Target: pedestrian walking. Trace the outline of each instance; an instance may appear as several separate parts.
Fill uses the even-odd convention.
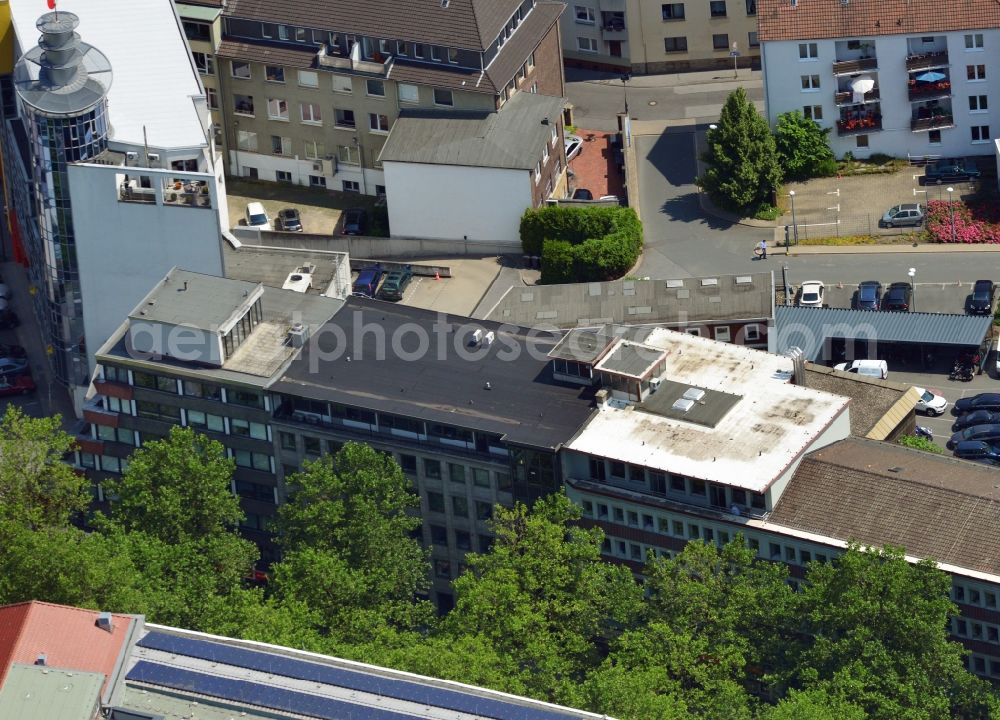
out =
[[[766,240],[761,239],[758,247],[760,252],[760,258],[766,260],[767,258],[767,245]]]

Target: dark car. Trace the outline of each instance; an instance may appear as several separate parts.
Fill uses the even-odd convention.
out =
[[[359,208],[351,208],[344,211],[343,215],[342,234],[347,235],[363,235],[367,229],[367,214],[366,210]]]
[[[955,403],[952,411],[954,415],[961,416],[976,410],[988,410],[992,412],[1000,412],[1000,394],[996,393],[981,393],[974,396],[958,399]]]
[[[865,310],[879,310],[881,305],[882,285],[877,281],[865,281],[859,284],[857,294],[854,303],[854,309]]]
[[[941,184],[945,182],[963,182],[980,177],[980,172],[973,165],[961,159],[951,158],[943,158],[926,166],[925,173],[925,183]]]
[[[24,347],[14,344],[6,344],[0,343],[0,357],[11,358],[26,358],[26,351]]]
[[[573,194],[572,199],[577,200],[593,200],[593,196],[592,192],[588,189],[584,188],[577,188]]]
[[[979,440],[966,441],[959,442],[953,450],[954,456],[960,458],[991,465],[996,465],[1000,464],[1000,454],[996,447],[987,442]]]
[[[951,450],[960,442],[968,440],[1000,440],[1000,424],[988,424],[984,425],[977,425],[965,428],[960,431],[953,434],[947,443],[947,448]]]
[[[903,282],[897,282],[890,285],[882,300],[882,309],[888,311],[897,311],[908,312],[910,309],[912,294],[912,287],[909,283]]]
[[[970,314],[989,315],[992,311],[993,299],[995,288],[993,282],[989,280],[977,280],[974,285],[972,293],[969,300],[967,309]]]
[[[301,222],[299,210],[292,208],[287,208],[279,211],[276,223],[276,229],[279,230],[294,232],[302,232],[303,228]]]
[[[977,425],[992,424],[1000,424],[1000,412],[988,410],[975,410],[959,417],[952,425],[952,431],[956,432],[969,427]]]
[[[10,329],[18,327],[20,324],[20,319],[14,311],[8,308],[0,310],[0,329]]]
[[[370,298],[375,298],[383,273],[380,266],[376,264],[360,271],[352,286],[352,294],[358,296]]]
[[[386,300],[397,301],[403,299],[404,291],[411,281],[412,277],[412,271],[408,266],[402,269],[387,272],[381,288],[379,292],[379,297]]]

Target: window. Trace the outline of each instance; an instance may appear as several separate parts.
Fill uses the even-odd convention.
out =
[[[306,42],[306,30],[303,28],[295,28],[295,38],[296,42]]]
[[[706,494],[706,486],[703,480],[697,479],[692,478],[690,491],[692,495],[705,496]]]
[[[494,536],[482,534],[478,536],[479,552],[482,553],[487,553],[491,551],[494,540]]]
[[[729,50],[729,45],[728,34],[722,33],[724,34],[713,34],[713,48],[716,50]]]
[[[186,20],[182,20],[182,26],[187,38],[191,40],[210,41],[210,27],[208,24]]]
[[[256,152],[258,148],[257,139],[257,134],[254,132],[241,130],[237,130],[237,146],[239,150],[250,152]]]
[[[986,65],[967,65],[967,79],[971,81],[982,81],[986,79]]]
[[[354,128],[356,125],[355,115],[353,110],[335,109],[335,125],[339,127]]]
[[[310,187],[319,188],[326,188],[326,178],[323,176],[309,175],[309,183]]]
[[[432,491],[427,493],[428,505],[429,511],[442,514],[446,512],[445,505],[445,496],[441,493]]]
[[[752,31],[748,33],[748,44],[750,48],[754,48],[759,47],[760,43],[759,42],[758,35],[758,31]]]
[[[448,543],[447,534],[447,530],[445,527],[436,525],[430,525],[431,544],[447,547]]]
[[[236,61],[235,60],[231,62],[231,71],[232,77],[240,79],[251,79],[252,76],[250,63],[246,62]]]
[[[610,461],[610,474],[612,478],[624,479],[626,471],[624,463],[617,461]]]
[[[243,115],[254,116],[254,100],[252,96],[238,94],[234,94],[234,113]]]
[[[928,134],[928,141],[930,145],[941,145],[941,130],[931,130]]]
[[[988,100],[986,95],[974,95],[969,97],[969,108],[971,112],[986,112],[988,109]]]
[[[453,94],[451,90],[446,89],[434,88],[434,101],[435,105],[449,106],[453,106],[454,102],[453,98]]]
[[[342,180],[342,191],[347,192],[360,193],[360,184],[358,181]]]
[[[856,137],[856,148],[869,148],[869,137],[866,135],[860,135]]]
[[[286,137],[278,136],[271,136],[272,148],[272,154],[277,155],[291,155],[291,139]],[[288,178],[283,180],[291,181],[290,174]]]
[[[430,479],[441,480],[441,466],[440,461],[431,459],[424,458],[424,476]]]
[[[241,480],[236,480],[235,485],[237,495],[241,497],[270,503],[274,505],[274,488],[268,485]]]
[[[965,47],[966,50],[980,50],[984,49],[984,35],[980,33],[968,34],[964,35]]]
[[[471,540],[471,534],[465,531],[455,530],[456,549],[464,551],[469,551],[472,549]]]
[[[219,110],[219,101],[218,92],[215,88],[205,87],[208,107],[213,110]]]
[[[131,415],[132,413],[130,400],[125,400],[113,397],[104,397],[104,403],[108,411]]]
[[[298,82],[299,86],[309,88],[317,88],[319,83],[317,73],[312,71],[298,70]]]
[[[666,495],[666,478],[664,474],[660,472],[651,470],[649,473],[649,487],[651,492],[660,495]]]
[[[197,70],[200,74],[210,75],[215,73],[214,64],[214,58],[210,55],[200,52],[192,52],[192,56]]]
[[[799,60],[814,60],[818,58],[818,43],[801,43],[798,45],[799,51]]]
[[[415,456],[407,454],[401,454],[399,458],[399,463],[404,473],[411,475],[415,475],[417,472],[417,459]]]
[[[372,79],[366,80],[366,91],[369,96],[380,97],[385,97],[385,92],[384,83],[382,80]]]
[[[267,100],[268,114],[269,119],[276,120],[288,120],[288,108],[287,103],[284,99],[270,98]]]
[[[97,438],[104,441],[122,443],[135,446],[135,434],[133,430],[122,428],[115,428],[108,426],[98,425],[97,428]]]
[[[230,422],[231,435],[250,437],[254,439],[264,440],[268,440],[267,426],[262,423],[254,422],[242,419],[233,418]]]
[[[818,105],[803,106],[803,115],[807,118],[816,121],[822,120],[823,115],[822,110],[822,106]]]
[[[595,24],[596,20],[595,16],[595,12],[593,9],[586,6],[576,5],[574,8],[576,22],[586,24]]]
[[[413,57],[419,59],[423,59],[425,55],[424,45],[419,43],[415,43],[413,47]]]
[[[684,523],[678,520],[672,520],[672,534],[677,537],[684,537]]]
[[[683,477],[675,475],[670,475],[670,491],[677,494],[686,494],[686,483]]]
[[[318,124],[322,122],[320,105],[316,103],[300,103],[300,115],[302,123],[313,123]]]
[[[243,176],[252,179],[259,179],[259,173],[258,168],[251,166],[244,165],[242,168],[242,172]],[[248,133],[254,136],[254,151],[256,151],[256,133]]]
[[[468,502],[467,498],[460,496],[452,496],[452,507],[454,515],[460,517],[468,517]]]
[[[289,40],[290,36],[289,27],[284,25],[278,25],[278,36],[280,40]]]
[[[233,450],[233,455],[236,466],[248,468],[263,472],[270,472],[270,463],[271,459],[269,455],[262,453],[253,452],[242,450]]]
[[[714,328],[714,340],[722,342],[730,342],[731,338],[729,326],[719,326]]]
[[[476,501],[476,516],[478,520],[488,520],[492,519],[493,512],[493,508],[490,503],[481,501]],[[593,504],[589,501],[584,501],[584,513],[588,516],[593,516]]]
[[[594,53],[598,52],[598,45],[596,39],[577,36],[577,42],[578,50],[582,52],[587,52]]]
[[[758,325],[754,324],[744,326],[745,340],[750,341],[758,341],[760,338],[760,330]]]
[[[285,82],[284,68],[277,66],[265,66],[265,74],[266,80],[270,82],[281,83]]]
[[[279,433],[280,445],[283,450],[297,451],[297,440],[295,434],[282,431]]]
[[[988,125],[971,126],[971,139],[973,143],[984,143],[990,141],[990,129]]]
[[[682,36],[680,37],[664,37],[664,49],[666,53],[683,52],[687,52],[687,38]]]
[[[389,124],[387,116],[383,114],[369,113],[369,126],[371,131],[378,132],[389,132]]]
[[[456,48],[447,48],[447,54],[448,62],[452,64],[457,64],[459,60],[458,51]]]
[[[490,475],[488,470],[477,468],[471,468],[473,480],[473,484],[478,487],[488,488],[491,486],[490,481]]]
[[[178,390],[176,380],[172,378],[136,371],[133,376],[134,378],[134,384],[138,387],[156,390],[169,393],[176,394]]]
[[[415,103],[419,101],[419,96],[418,87],[414,85],[399,83],[398,86],[399,102],[404,102]]]
[[[664,21],[677,20],[683,20],[685,16],[684,7],[684,3],[676,3],[672,4],[665,4],[661,5],[662,18]]]
[[[449,463],[448,465],[449,477],[450,481],[455,483],[464,484],[466,481],[465,467],[454,463]]]
[[[757,15],[756,0],[746,0],[746,12],[747,16],[753,16]],[[753,32],[749,34],[753,36],[755,42],[756,39],[757,32]],[[755,46],[754,42],[751,42],[751,46]]]
[[[613,513],[613,518],[616,523],[624,524],[624,511],[621,507],[612,507]]]
[[[726,17],[727,13],[725,0],[710,0],[710,16],[714,18],[721,17]],[[728,40],[726,45],[728,48]]]
[[[639,517],[637,512],[630,510],[627,513],[627,522],[629,526],[635,527],[639,527]]]
[[[321,141],[307,140],[304,143],[304,151],[305,157],[311,160],[317,160],[322,159],[325,155],[325,145]]]
[[[687,527],[688,538],[693,539],[698,539],[700,536],[699,527],[695,524],[689,523]]]
[[[820,75],[801,75],[801,86],[803,91],[818,91],[820,88]]]
[[[225,431],[224,418],[220,416],[193,410],[187,410],[187,425],[200,428],[214,432],[221,433]],[[265,432],[265,440],[266,438],[266,430]]]
[[[443,51],[441,47],[435,46],[431,46],[431,60],[435,62],[441,62],[443,59]]]
[[[234,388],[227,392],[227,399],[229,403],[254,408],[263,409],[264,405],[263,400],[263,394],[259,391],[238,389]]]

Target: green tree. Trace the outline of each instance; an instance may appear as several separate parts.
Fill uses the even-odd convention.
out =
[[[190,540],[198,540],[230,533],[243,517],[238,498],[231,491],[231,480],[235,465],[220,443],[188,428],[173,426],[167,439],[148,442],[130,456],[127,470],[120,477],[105,480],[107,492],[117,499],[111,503],[110,523],[126,532],[139,531],[169,543],[180,543]]]
[[[360,443],[348,443],[334,456],[324,456],[287,480],[292,495],[278,511],[276,540],[284,549],[282,561],[274,566],[272,585],[279,597],[304,604],[320,613],[327,631],[337,633],[346,642],[360,642],[370,639],[372,634],[390,628],[408,628],[428,624],[432,617],[432,606],[415,598],[428,588],[429,566],[428,553],[411,535],[422,523],[412,511],[419,505],[411,484],[393,458]]]
[[[716,128],[707,132],[708,149],[701,158],[708,168],[697,182],[717,205],[734,212],[751,214],[770,205],[782,178],[774,140],[765,118],[760,115],[741,87],[726,99]]]
[[[842,698],[828,694],[820,690],[797,691],[792,689],[787,697],[783,699],[776,705],[768,707],[758,715],[759,720],[866,720],[866,716],[862,708]]]
[[[457,637],[475,637],[484,640],[500,658],[509,658],[518,684],[535,697],[571,704],[577,698],[579,681],[603,658],[600,640],[610,638],[633,623],[641,610],[641,592],[628,568],[603,562],[600,555],[603,533],[599,528],[585,529],[574,524],[580,517],[579,510],[562,492],[537,501],[532,511],[519,502],[513,509],[497,508],[494,524],[496,539],[491,553],[467,555],[470,570],[455,580],[456,606],[445,620],[448,632]]]
[[[58,416],[38,418],[28,416],[15,406],[9,404],[0,424],[0,522],[10,522],[18,526],[31,529],[68,526],[72,516],[86,509],[89,500],[87,479],[76,473],[63,459],[73,447],[73,438],[61,430],[61,421]]]
[[[779,114],[775,131],[775,142],[778,160],[785,179],[802,180],[814,177],[833,175],[837,168],[833,152],[829,146],[827,137],[831,129],[822,127],[812,119],[806,117],[798,110]]]

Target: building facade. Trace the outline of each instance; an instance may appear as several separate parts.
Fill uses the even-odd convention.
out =
[[[880,12],[878,5],[842,3],[788,3],[781,0],[762,0],[760,30],[767,118],[773,127],[780,113],[797,110],[831,130],[828,140],[837,157],[849,152],[859,158],[878,153],[901,157],[994,155],[993,137],[998,126],[992,119],[1000,78],[989,70],[1000,46],[1000,9],[986,2],[971,3],[944,18],[935,4],[922,0],[897,16]]]
[[[318,14],[304,1],[275,7],[244,1],[230,2],[216,19],[213,8],[188,2],[182,9],[195,64],[203,74],[217,132],[225,149],[229,171],[232,175],[368,194],[384,194],[386,183],[378,156],[400,111],[411,107],[455,111],[496,110],[520,91],[562,96],[564,92],[558,20],[563,4],[532,0],[472,1],[441,4],[410,1],[405,3],[347,1]]]

